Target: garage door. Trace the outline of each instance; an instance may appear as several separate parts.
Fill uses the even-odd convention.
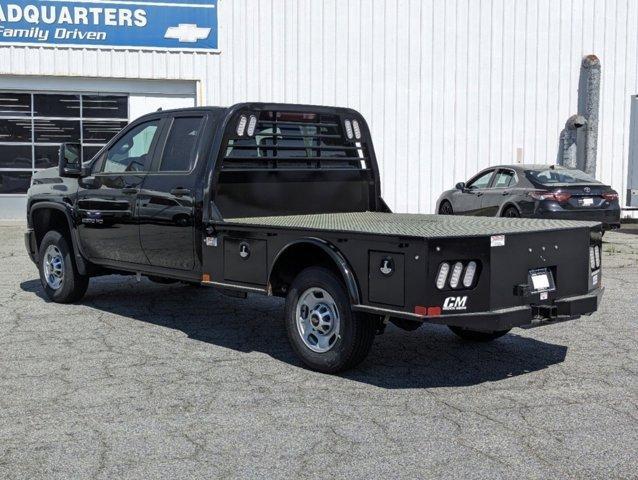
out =
[[[24,218],[26,205],[25,198],[33,173],[39,170],[57,166],[58,146],[63,142],[81,143],[84,160],[89,159],[96,153],[126,124],[142,115],[162,109],[190,107],[195,105],[194,94],[171,95],[158,93],[99,93],[83,91],[67,92],[23,91],[16,90],[0,91],[0,219]]]

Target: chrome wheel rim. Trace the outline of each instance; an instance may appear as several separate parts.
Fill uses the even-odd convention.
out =
[[[306,290],[301,294],[297,303],[296,312],[296,321],[298,333],[304,344],[311,350],[318,353],[324,353],[333,348],[339,336],[340,320],[339,311],[333,298],[326,290],[317,287],[313,287]]]
[[[48,286],[53,289],[56,290],[60,288],[64,279],[64,261],[63,256],[59,248],[55,245],[51,245],[45,250],[44,257],[43,267],[45,280]]]

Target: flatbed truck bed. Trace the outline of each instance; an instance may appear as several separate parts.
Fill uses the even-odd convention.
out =
[[[559,231],[577,228],[596,229],[597,222],[548,220],[544,219],[513,219],[509,218],[449,216],[444,215],[374,212],[348,212],[344,213],[293,215],[237,218],[224,219],[223,224],[228,226],[283,229],[288,230],[364,234],[429,239],[455,237],[459,238],[548,231]]]
[[[601,224],[588,222],[392,213],[382,196],[378,165],[368,126],[362,116],[352,109],[320,106],[246,103],[226,108],[207,107],[155,112],[132,122],[88,162],[81,162],[81,146],[66,144],[61,147],[59,168],[35,173],[27,204],[28,231],[25,236],[27,250],[39,269],[42,286],[52,301],[66,303],[79,300],[85,293],[91,277],[114,273],[143,275],[159,283],[183,282],[218,288],[237,297],[255,293],[285,297],[285,323],[291,346],[308,367],[324,372],[337,372],[360,363],[388,321],[410,331],[427,322],[448,325],[456,335],[469,340],[492,341],[515,327],[527,327],[576,318],[595,312],[602,295]]]

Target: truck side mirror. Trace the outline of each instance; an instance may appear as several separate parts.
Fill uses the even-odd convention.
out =
[[[460,182],[456,184],[455,188],[462,191],[465,189],[465,184],[464,182]]]
[[[59,154],[59,175],[62,177],[80,177],[82,174],[82,166],[80,144],[76,143],[64,143],[60,145]]]

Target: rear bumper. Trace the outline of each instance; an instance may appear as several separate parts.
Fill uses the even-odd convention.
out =
[[[35,263],[37,263],[36,258],[37,260],[37,251],[36,240],[35,235],[33,229],[29,228],[24,234],[25,246],[28,254],[31,260]]]
[[[597,210],[569,210],[561,208],[554,210],[547,210],[539,208],[533,216],[539,218],[563,220],[593,221],[602,223],[604,230],[620,228],[620,208],[613,208]]]
[[[359,305],[353,306],[353,310],[379,314],[431,323],[455,326],[474,330],[491,331],[505,330],[515,327],[530,328],[575,319],[583,315],[590,315],[596,311],[603,295],[604,288],[599,288],[584,295],[557,299],[553,303],[544,305],[528,305],[490,311],[432,316],[422,316],[405,312],[398,312]]]

